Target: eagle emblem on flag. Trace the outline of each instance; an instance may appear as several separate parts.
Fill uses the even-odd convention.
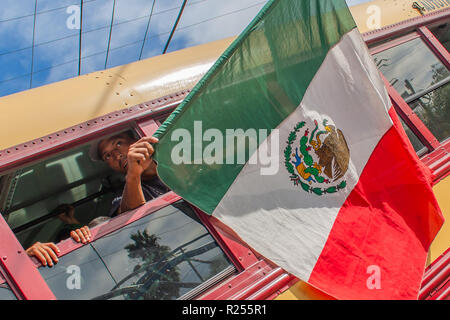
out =
[[[350,156],[350,152],[345,138],[343,132],[332,125],[328,125],[328,120],[324,119],[320,124],[316,119],[314,122],[315,128],[305,128],[306,122],[299,122],[289,134],[286,148],[284,152],[285,158],[285,166],[295,186],[300,186],[304,191],[320,195],[335,193],[343,189],[348,185],[344,178],[349,166]]]

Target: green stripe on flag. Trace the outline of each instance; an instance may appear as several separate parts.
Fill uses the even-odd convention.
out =
[[[248,151],[243,163],[226,164],[226,147],[225,138],[227,129],[257,130],[262,129],[271,130],[275,128],[298,107],[311,81],[331,48],[347,33],[357,27],[344,0],[331,1],[327,0],[306,1],[290,0],[270,0],[245,30],[222,55],[181,104],[164,123],[155,134],[160,140],[155,149],[154,157],[158,164],[158,173],[161,179],[175,192],[207,213],[211,214],[251,155]],[[215,129],[223,135],[223,164],[174,164],[172,154],[175,148],[180,145],[180,140],[172,141],[172,135],[180,132],[179,128],[188,131],[191,138],[191,160],[195,161],[195,155],[200,154],[211,142],[201,140],[201,135],[209,129]],[[193,128],[201,122],[200,139],[194,140],[198,136]]]

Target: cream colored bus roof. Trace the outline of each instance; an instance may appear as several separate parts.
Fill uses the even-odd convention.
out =
[[[0,150],[53,133],[111,112],[142,103],[191,88],[204,74],[226,48],[230,45],[234,38],[226,39],[174,52],[102,71],[95,72],[0,98],[0,108],[2,123],[0,130]],[[403,20],[419,16],[419,11],[412,8],[413,1],[402,0],[398,1],[375,0],[364,4],[352,7],[351,11],[361,32],[369,31],[375,27],[382,27]]]

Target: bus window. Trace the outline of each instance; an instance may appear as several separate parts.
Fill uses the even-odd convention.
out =
[[[428,28],[430,29],[430,30],[434,35],[449,52],[450,52],[450,22],[446,22],[446,23],[440,24],[437,26]]]
[[[57,216],[56,207],[61,204],[71,204],[75,209],[75,217],[79,223],[85,225],[98,216],[106,215],[111,205],[115,189],[121,184],[122,177],[116,174],[102,162],[93,162],[88,156],[89,144],[63,153],[59,155],[16,171],[2,178],[2,194],[0,206],[2,214],[22,245],[26,249],[37,241],[42,242],[58,242],[65,225]]]
[[[57,299],[69,300],[72,299],[90,299],[110,290],[115,285],[115,281],[112,276],[91,245],[86,245],[70,253],[59,258],[59,262],[52,268],[42,267],[38,269]]]
[[[148,215],[94,241],[62,257],[54,268],[39,268],[40,272],[58,299],[137,299],[162,300],[192,298],[230,274],[234,273],[235,269],[213,238],[199,221],[196,214],[185,201],[180,201]],[[101,224],[94,228],[102,228]]]
[[[392,86],[396,89],[405,100],[408,98],[416,95],[443,81],[448,81],[450,77],[450,72],[438,59],[420,38],[418,38],[381,52],[374,55],[375,61],[380,70],[388,80]]]
[[[450,83],[447,84],[422,96],[418,99],[410,103],[412,109],[424,123],[437,139],[441,142],[445,141],[446,139],[450,137]]]
[[[420,37],[378,53],[374,54],[374,59],[377,66],[389,82],[398,92],[416,114],[441,143],[450,136],[450,89],[449,85],[450,79],[450,72],[447,68],[436,56],[423,41]]]

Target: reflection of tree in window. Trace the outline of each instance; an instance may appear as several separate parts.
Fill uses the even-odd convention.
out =
[[[447,68],[444,65],[440,64],[436,64],[432,66],[432,74],[433,72],[432,78],[433,80],[431,85],[435,84],[447,78],[449,75]]]
[[[76,250],[61,257],[55,268],[39,268],[39,270],[57,297],[64,299],[145,299],[162,300],[195,297],[207,287],[234,273],[235,269],[214,239],[202,224],[194,210],[186,202],[180,201],[143,217]],[[69,290],[66,285],[67,274],[66,270],[71,264],[82,267],[82,290]]]
[[[157,300],[174,299],[180,296],[179,290],[182,288],[194,288],[198,286],[199,282],[187,282],[181,279],[177,266],[186,262],[190,265],[192,269],[197,275],[201,284],[211,276],[217,274],[218,270],[222,269],[227,265],[226,260],[220,256],[210,261],[194,258],[218,247],[214,240],[193,249],[188,250],[185,248],[203,238],[211,238],[208,233],[201,235],[194,239],[170,251],[171,247],[163,246],[158,243],[159,238],[155,235],[149,235],[145,229],[142,233],[138,231],[130,236],[134,243],[126,245],[125,248],[128,252],[128,256],[132,259],[142,260],[142,262],[136,265],[132,273],[126,276],[115,285],[110,292],[94,298],[100,300],[109,299],[123,295],[124,299],[143,300]],[[202,277],[192,262],[206,263],[211,265],[210,274],[206,277]],[[128,280],[137,276],[141,277],[134,284],[121,288]],[[220,259],[225,260],[224,262],[214,261]]]
[[[143,271],[156,262],[156,265],[152,268],[157,271],[145,275],[138,280],[137,283],[144,283],[152,278],[155,278],[152,284],[147,291],[128,294],[130,299],[160,300],[164,300],[179,296],[179,287],[177,283],[180,281],[180,275],[177,267],[162,269],[162,267],[168,264],[170,255],[170,247],[158,244],[158,237],[154,235],[149,235],[145,229],[142,233],[140,231],[130,236],[134,243],[128,244],[125,248],[128,252],[128,256],[133,259],[138,259],[142,260],[142,264],[137,264],[134,269],[134,272],[138,272],[142,269]]]
[[[410,104],[410,105],[413,110],[436,137],[439,141],[443,141],[450,136],[450,84],[448,83],[442,86],[437,89],[426,94]],[[436,84],[447,78],[448,71],[445,66],[434,65],[432,70],[433,72],[433,81],[431,85]]]

